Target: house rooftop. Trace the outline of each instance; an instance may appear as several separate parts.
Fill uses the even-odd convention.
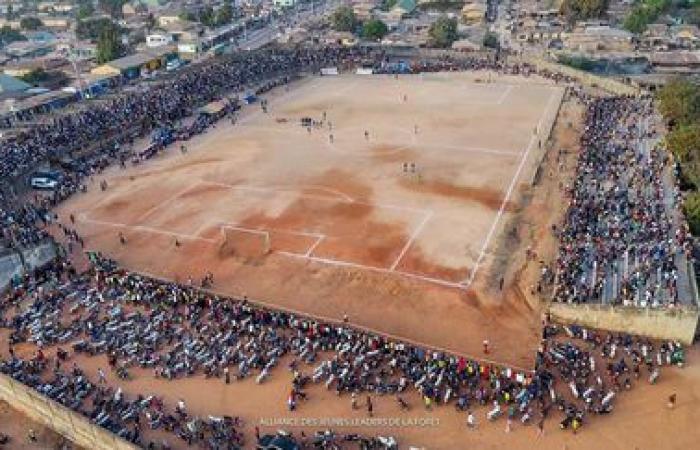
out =
[[[700,64],[700,51],[671,51],[669,52],[654,52],[649,56],[649,60],[652,64],[659,65],[695,65]]]
[[[156,58],[169,53],[177,51],[174,46],[165,46],[143,51],[107,62],[104,64],[119,70],[124,70],[143,65]]]
[[[29,84],[17,78],[10,76],[6,74],[0,74],[0,94],[16,93],[25,91],[32,87]]]

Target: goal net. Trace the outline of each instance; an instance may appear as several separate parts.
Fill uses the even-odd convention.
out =
[[[219,247],[219,256],[223,258],[233,257],[247,259],[261,258],[269,254],[271,250],[270,243],[270,234],[266,231],[230,226],[225,226],[221,228],[221,243]]]

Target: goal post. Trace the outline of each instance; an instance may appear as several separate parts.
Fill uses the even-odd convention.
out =
[[[271,240],[269,231],[232,226],[221,226],[221,243],[219,247],[219,253],[221,257],[259,258],[268,255],[271,251]]]

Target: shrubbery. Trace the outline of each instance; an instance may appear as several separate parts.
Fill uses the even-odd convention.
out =
[[[693,234],[700,235],[700,87],[688,81],[679,79],[670,82],[656,94],[659,108],[671,129],[664,140],[668,149],[673,154],[681,169],[681,177],[691,191],[687,196],[683,206],[684,211]]]

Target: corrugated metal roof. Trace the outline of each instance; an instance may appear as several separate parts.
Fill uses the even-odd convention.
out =
[[[155,49],[151,49],[141,52],[140,52],[120,58],[114,60],[106,63],[104,65],[120,70],[120,71],[140,66],[145,64],[154,59],[159,58],[170,53],[174,53],[176,49],[172,46],[163,46]]]
[[[30,88],[31,85],[19,79],[6,74],[0,74],[0,93],[7,93],[22,92]]]
[[[652,64],[663,65],[695,65],[700,64],[700,52],[696,51],[674,51],[670,52],[655,52],[650,55],[649,59]]]

